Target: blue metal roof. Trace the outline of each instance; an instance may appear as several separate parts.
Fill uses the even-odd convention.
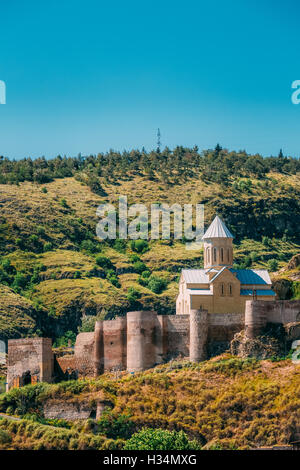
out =
[[[267,290],[261,289],[257,290],[256,291],[256,295],[259,296],[274,296],[276,295],[274,291],[273,290],[265,289]],[[241,295],[246,295],[253,296],[253,290],[251,289],[241,289],[240,294]]]
[[[271,284],[271,281],[268,272],[265,270],[240,269],[239,269],[230,269],[231,272],[236,273],[236,276],[242,285],[261,284]]]
[[[271,281],[267,270],[241,269],[234,269],[224,266],[218,269],[214,269],[210,268],[209,270],[203,269],[185,269],[181,271],[187,284],[209,284],[213,282],[224,270],[228,268],[233,274],[236,274],[236,278],[240,281],[241,286],[248,286],[250,287],[258,285],[268,285],[271,287],[272,282]],[[210,281],[209,279],[208,273],[212,271],[216,273]]]

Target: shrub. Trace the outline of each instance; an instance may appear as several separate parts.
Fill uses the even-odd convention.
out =
[[[24,241],[20,238],[16,238],[15,242],[17,246],[17,247],[22,249],[24,245],[23,242]]]
[[[126,297],[130,304],[133,304],[141,297],[141,293],[133,287],[129,287],[127,292]]]
[[[147,270],[142,272],[141,276],[143,279],[147,279],[151,276],[151,272]]]
[[[36,230],[37,234],[43,236],[45,235],[45,228],[42,226],[38,226]]]
[[[26,243],[26,248],[34,252],[39,252],[43,251],[43,245],[39,238],[36,234],[32,234],[28,239]]]
[[[251,252],[250,255],[252,261],[255,262],[259,260],[259,256],[257,252]]]
[[[60,201],[60,205],[65,208],[69,206],[68,205],[66,199],[62,198]]]
[[[25,274],[21,273],[17,273],[15,277],[12,285],[13,289],[16,289],[17,291],[25,288],[29,280],[27,276]]]
[[[11,443],[12,439],[10,434],[7,431],[0,429],[0,444],[6,444]]]
[[[102,186],[100,182],[96,177],[90,176],[88,179],[87,184],[90,188],[92,192],[100,196],[105,196],[106,194],[106,193]]]
[[[104,269],[113,269],[114,267],[114,266],[109,258],[108,258],[104,256],[100,256],[100,255],[96,257],[96,264]]]
[[[93,332],[95,327],[96,317],[92,316],[83,316],[82,319],[81,326],[78,327],[78,333],[87,332]]]
[[[44,244],[43,251],[46,252],[52,250],[52,244],[51,242],[47,242]]]
[[[130,262],[134,263],[142,260],[140,258],[137,254],[132,254],[129,258]]]
[[[7,258],[3,260],[1,264],[4,271],[8,274],[15,274],[16,272],[16,271],[15,267],[11,264],[11,261]]]
[[[126,251],[126,241],[122,239],[116,239],[113,246],[116,251],[123,253]]]
[[[248,255],[249,256],[245,256],[242,263],[241,264],[241,269],[245,269],[250,267],[252,264],[252,257]]]
[[[293,299],[300,299],[300,282],[298,281],[294,281],[292,285]]]
[[[167,285],[167,281],[166,280],[154,275],[149,276],[148,287],[153,293],[159,294],[165,289]]]
[[[50,174],[48,174],[46,170],[42,169],[37,169],[34,173],[34,181],[40,184],[48,183],[48,182],[52,181],[52,178]]]
[[[76,340],[76,335],[75,333],[71,331],[67,331],[63,336],[56,339],[54,345],[56,347],[65,347],[69,346],[69,342],[72,344],[70,345],[74,345]]]
[[[24,387],[20,388],[13,388],[8,392],[0,397],[0,411],[4,412],[6,411],[10,413],[10,414],[15,413],[22,415],[26,413],[29,409],[33,409],[38,408],[40,402],[40,398],[51,386],[48,384],[43,383],[39,383],[35,385],[28,385]]]
[[[126,442],[124,446],[124,450],[200,450],[200,444],[194,440],[189,442],[187,435],[182,431],[171,431],[160,429],[143,428],[140,432],[136,433]]]
[[[104,434],[107,438],[116,439],[120,438],[123,439],[129,439],[133,433],[134,427],[134,423],[131,421],[129,416],[125,415],[114,416],[109,412],[104,412],[97,424],[97,429],[100,434]]]
[[[137,239],[139,240],[132,240],[131,243],[131,249],[139,253],[144,253],[149,249],[149,245],[147,241],[142,239]]]
[[[275,259],[270,259],[268,262],[268,269],[272,272],[277,271],[278,267],[278,261]]]
[[[135,272],[139,274],[140,274],[145,271],[146,271],[147,268],[145,264],[141,261],[137,261],[133,264],[134,272]]]
[[[269,247],[271,246],[271,239],[269,237],[265,236],[263,236],[262,241],[262,242],[264,246]]]
[[[84,250],[92,254],[96,253],[100,251],[101,251],[101,247],[99,243],[91,240],[83,240],[80,246],[81,250]]]
[[[114,271],[114,270],[111,269],[107,271],[106,275],[106,279],[110,281],[115,287],[121,287],[120,283],[119,282],[118,278]]]

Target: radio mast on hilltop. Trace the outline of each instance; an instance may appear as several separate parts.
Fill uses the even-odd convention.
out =
[[[160,141],[161,135],[160,130],[158,127],[157,134],[157,151],[160,152],[161,144],[161,139]]]

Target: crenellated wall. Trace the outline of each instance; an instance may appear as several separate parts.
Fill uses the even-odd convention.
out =
[[[34,383],[42,381],[47,382],[51,382],[53,377],[54,367],[54,359],[52,351],[52,341],[48,338],[25,338],[27,339],[8,340],[7,383],[7,390],[13,387],[19,387],[30,383]]]
[[[76,378],[78,374],[82,376],[90,376],[94,374],[95,365],[94,356],[94,347],[95,343],[94,338],[95,332],[89,332],[87,333],[81,333],[77,335],[74,351],[74,354],[70,355],[55,355],[54,370],[55,374],[59,377],[62,377],[66,379],[72,378]]]
[[[21,386],[29,379],[33,383],[40,381],[52,382],[54,375],[67,377],[78,376],[98,376],[105,371],[116,370],[141,371],[180,356],[195,362],[204,360],[209,356],[218,354],[226,349],[236,333],[244,329],[246,337],[253,338],[260,334],[267,323],[293,324],[297,335],[297,322],[300,322],[300,300],[292,301],[272,301],[250,300],[246,302],[245,314],[237,313],[212,314],[204,310],[191,310],[190,315],[158,316],[154,311],[142,311],[128,312],[126,317],[119,317],[114,320],[96,322],[94,332],[78,334],[73,355],[56,357],[54,370],[50,338],[37,338],[14,340],[8,342],[8,387]]]
[[[166,340],[166,349],[165,353],[168,358],[173,358],[178,356],[189,357],[189,348],[190,326],[190,322],[189,315],[175,315],[173,316],[166,316],[167,319],[165,323],[165,330],[164,332]]]
[[[246,302],[245,313],[245,333],[248,338],[253,338],[260,334],[267,324],[268,323],[282,324],[284,325],[288,323],[300,322],[300,300],[295,300],[289,301],[285,300],[277,301],[269,301],[267,302],[259,300],[249,300]]]
[[[126,369],[127,359],[127,346],[126,342],[127,334],[127,323],[125,317],[119,317],[113,320],[103,321],[103,340],[104,356],[103,360],[104,370],[110,370],[114,368],[121,370]]]

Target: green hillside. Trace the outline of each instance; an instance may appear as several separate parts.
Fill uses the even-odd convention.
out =
[[[258,155],[251,156],[243,152],[229,152],[217,146],[215,150],[199,153],[197,149],[186,149],[179,147],[173,151],[166,149],[162,153],[133,151],[86,157],[26,160],[15,162],[0,158],[0,299],[0,335],[7,339],[36,333],[59,338],[69,331],[76,333],[84,316],[83,329],[92,329],[93,317],[110,318],[136,308],[155,309],[160,313],[174,313],[180,270],[186,267],[202,267],[203,252],[186,250],[184,241],[165,240],[137,242],[118,240],[101,243],[96,237],[96,209],[100,203],[108,202],[117,205],[119,195],[127,195],[129,204],[144,203],[149,207],[151,203],[205,203],[205,220],[208,225],[217,212],[235,235],[235,260],[238,267],[266,268],[271,271],[282,298],[295,298],[299,296],[299,264],[288,270],[289,260],[300,251],[299,229],[300,223],[300,205],[299,160],[282,156],[263,159]],[[16,327],[19,318],[24,320]]]
[[[13,389],[0,397],[0,412],[23,417],[21,421],[0,421],[0,449],[113,449],[128,448],[128,441],[134,433],[144,428],[164,429],[173,432],[184,432],[190,441],[194,441],[192,448],[197,448],[195,444],[205,449],[245,449],[267,446],[288,444],[297,430],[299,423],[300,398],[299,381],[300,367],[289,360],[277,362],[235,358],[225,355],[195,365],[185,361],[173,362],[133,375],[124,372],[119,376],[107,373],[97,379],[63,382],[59,384],[45,384],[29,385],[19,389]],[[111,403],[112,408],[97,421],[93,419],[71,422],[60,420],[46,420],[43,415],[44,403],[59,406],[61,410],[70,403],[86,404],[92,412],[98,401],[104,399]]]

